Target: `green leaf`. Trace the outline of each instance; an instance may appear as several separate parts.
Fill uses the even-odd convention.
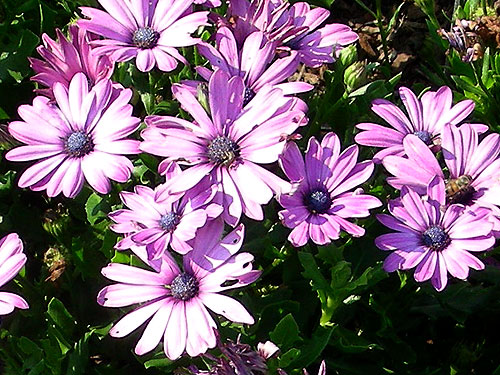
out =
[[[153,367],[163,367],[168,366],[174,362],[172,361],[167,358],[155,358],[144,362],[144,367],[147,369]]]
[[[74,330],[76,326],[76,322],[72,316],[65,307],[63,303],[59,300],[57,298],[53,297],[48,305],[47,314],[56,325],[62,332],[66,336],[71,335]]]
[[[289,349],[287,352],[280,356],[279,366],[282,368],[286,368],[287,367],[300,355],[301,351],[301,350],[294,348]]]
[[[87,214],[87,219],[90,224],[94,225],[98,221],[102,220],[102,219],[107,217],[108,212],[110,211],[110,207],[107,201],[95,193],[92,193],[87,200],[85,205],[85,209]]]
[[[295,320],[291,314],[288,314],[284,317],[283,317],[276,327],[269,335],[271,340],[282,350],[286,350],[290,348],[293,344],[301,339],[299,335],[299,328]]]
[[[318,326],[310,339],[306,340],[305,344],[301,348],[301,354],[293,363],[294,368],[303,368],[307,367],[315,361],[321,354],[329,342],[334,329],[334,327],[328,327]]]

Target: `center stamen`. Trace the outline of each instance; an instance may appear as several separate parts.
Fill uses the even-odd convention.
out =
[[[430,145],[431,143],[432,138],[432,134],[426,131],[417,131],[413,133],[415,135],[423,142],[427,145]]]
[[[423,244],[431,249],[431,250],[438,251],[442,250],[448,246],[450,242],[450,239],[447,233],[440,227],[436,226],[429,227],[425,232],[423,232],[421,237]]]
[[[251,89],[247,87],[245,90],[243,101],[243,107],[247,105],[255,96],[256,95],[254,91]]]
[[[137,29],[133,34],[132,40],[134,45],[139,48],[146,49],[150,49],[156,46],[157,43],[160,36],[158,32],[149,27],[142,27]]]
[[[304,198],[304,204],[308,207],[309,211],[316,214],[317,213],[321,214],[324,213],[330,209],[332,202],[331,198],[327,191],[321,189],[317,189],[310,192]]]
[[[159,225],[161,229],[168,232],[173,231],[179,223],[180,221],[179,215],[173,212],[169,212],[168,214],[162,215],[159,221]]]
[[[64,143],[64,147],[67,154],[71,156],[76,158],[80,158],[90,153],[94,148],[94,144],[90,136],[85,133],[86,132],[78,131],[69,135],[66,139]]]
[[[188,273],[182,273],[173,279],[170,285],[170,289],[172,297],[184,301],[190,300],[198,294],[199,288],[198,282],[196,278]]]
[[[237,144],[227,137],[223,136],[218,136],[210,142],[210,143],[207,147],[207,155],[210,160],[214,163],[223,165],[228,166],[239,156],[239,148]]]

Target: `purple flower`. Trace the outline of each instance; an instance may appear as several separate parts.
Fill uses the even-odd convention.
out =
[[[4,285],[15,277],[22,268],[26,262],[26,256],[23,252],[23,245],[19,237],[16,233],[12,233],[0,239],[0,287]],[[15,294],[7,292],[0,292],[0,315],[5,315],[11,313],[15,307],[22,309],[28,309],[29,307],[27,302],[21,297]]]
[[[363,131],[355,136],[355,140],[358,144],[384,148],[374,156],[374,162],[380,162],[388,155],[405,156],[403,141],[407,135],[414,134],[427,145],[431,147],[440,144],[444,125],[449,123],[456,125],[465,119],[474,109],[474,102],[470,100],[462,100],[452,107],[452,93],[449,87],[444,86],[435,91],[429,91],[424,94],[420,101],[410,89],[403,87],[399,88],[400,97],[408,113],[408,117],[395,105],[384,99],[377,99],[372,102],[372,111],[386,121],[393,129],[375,123],[360,123],[355,126]],[[487,125],[476,125],[481,132],[487,131]]]
[[[52,89],[55,83],[59,82],[68,87],[71,80],[76,73],[81,72],[85,74],[91,85],[93,85],[103,79],[109,79],[113,72],[113,63],[109,60],[107,56],[97,56],[91,48],[89,43],[96,39],[94,35],[90,34],[74,25],[69,27],[69,40],[65,37],[59,29],[55,30],[58,37],[58,42],[54,41],[46,34],[42,34],[43,45],[37,48],[38,52],[43,59],[29,58],[32,68],[37,74],[30,79],[48,87],[44,89],[35,90],[39,93],[53,98]]]
[[[196,122],[190,122],[179,118],[167,116],[149,116],[144,120],[148,126],[141,134],[144,139],[140,146],[143,151],[165,157],[167,162],[175,160],[191,166],[168,182],[168,191],[173,194],[189,190],[207,176],[218,186],[217,202],[224,206],[223,218],[234,227],[243,213],[252,219],[263,220],[262,204],[266,204],[275,193],[289,188],[289,184],[259,165],[275,162],[283,149],[287,136],[305,123],[305,116],[302,111],[291,109],[294,102],[292,98],[285,97],[282,90],[268,86],[260,90],[247,105],[243,107],[245,87],[240,77],[229,78],[225,72],[218,70],[210,78],[208,93],[210,115],[189,90],[179,85],[173,85],[174,96],[180,101],[183,108],[191,114]]]
[[[174,251],[184,255],[192,249],[190,242],[194,239],[198,229],[205,225],[208,219],[212,219],[222,214],[222,207],[216,204],[208,204],[213,198],[216,191],[213,186],[207,186],[199,185],[188,191],[185,195],[174,197],[169,200],[161,199],[163,184],[154,190],[145,186],[134,186],[135,193],[127,192],[120,192],[121,201],[131,209],[120,209],[109,214],[110,218],[116,223],[110,226],[113,231],[127,235],[116,244],[115,248],[119,250],[129,249],[133,246],[145,246],[150,259],[159,259],[166,252],[169,244]],[[180,168],[174,162],[169,168],[169,179],[180,173]]]
[[[99,2],[106,11],[81,6],[82,13],[91,20],[79,20],[78,23],[81,27],[106,38],[92,42],[98,46],[95,50],[98,55],[109,55],[111,59],[118,62],[127,61],[135,57],[137,68],[142,72],[150,71],[156,64],[161,71],[173,71],[177,65],[177,59],[187,65],[187,61],[175,48],[191,46],[197,43],[198,39],[192,38],[191,34],[199,27],[207,24],[208,12],[199,12],[191,13],[193,0],[161,1],[140,0],[134,1],[110,0],[99,0]]]
[[[480,208],[473,210],[466,210],[463,205],[453,204],[444,208],[446,201],[445,184],[441,177],[436,176],[430,183],[427,189],[428,199],[423,199],[411,188],[403,187],[400,199],[389,204],[389,211],[392,216],[383,214],[376,216],[381,223],[397,232],[382,235],[376,238],[375,243],[379,249],[393,251],[384,262],[384,268],[387,272],[410,269],[416,267],[414,275],[416,281],[421,282],[431,279],[432,284],[436,290],[441,291],[447,286],[447,272],[453,276],[464,280],[468,277],[469,267],[478,270],[484,269],[484,264],[469,252],[479,252],[487,250],[494,245],[495,239],[491,233],[492,224],[489,220],[489,210]]]
[[[258,30],[265,32],[271,41],[276,41],[280,52],[298,51],[301,62],[310,67],[318,67],[325,63],[333,63],[335,59],[332,54],[336,55],[343,47],[356,41],[359,37],[348,26],[341,24],[329,24],[321,28],[317,29],[328,17],[331,12],[322,8],[310,9],[309,3],[299,2],[291,5],[287,2],[268,0],[254,0],[250,2],[246,0],[233,0],[229,11],[230,15],[235,18],[234,25],[236,37],[240,43],[251,33]]]
[[[139,154],[138,141],[123,138],[135,131],[139,125],[140,119],[131,116],[132,106],[127,104],[132,95],[131,90],[114,88],[110,80],[102,80],[89,90],[87,78],[83,73],[77,73],[70,82],[69,89],[57,81],[53,89],[55,104],[44,97],[36,97],[31,105],[21,105],[17,111],[24,121],[16,121],[9,124],[9,131],[14,138],[28,145],[18,147],[8,152],[6,158],[12,161],[24,161],[41,160],[24,171],[17,184],[22,188],[29,187],[33,190],[47,190],[48,196],[56,196],[62,192],[67,197],[73,197],[80,193],[85,179],[97,192],[106,193],[111,190],[110,179],[123,183],[129,179],[133,166],[130,160],[121,154]]]
[[[295,188],[292,193],[279,195],[278,201],[286,209],[279,212],[279,216],[285,226],[293,229],[288,238],[294,246],[303,246],[310,239],[317,244],[323,245],[329,243],[333,239],[338,239],[341,229],[356,237],[364,235],[364,229],[345,219],[353,217],[365,217],[369,215],[369,209],[381,206],[381,202],[375,197],[364,194],[361,189],[349,191],[355,187],[365,182],[372,174],[374,167],[372,161],[357,162],[358,154],[358,147],[354,144],[342,152],[338,136],[333,133],[328,133],[324,137],[320,146],[314,137],[310,138],[305,157],[305,162],[296,144],[290,142],[280,159],[282,169],[292,182]]]
[[[216,34],[216,48],[207,43],[200,43],[197,47],[201,55],[209,61],[213,69],[217,68],[226,72],[231,76],[240,76],[244,81],[246,87],[245,98],[247,103],[261,88],[268,84],[283,90],[284,94],[295,94],[311,90],[313,86],[304,82],[283,82],[295,73],[299,65],[299,55],[295,51],[286,57],[278,59],[271,64],[275,56],[275,43],[270,42],[263,32],[254,32],[247,37],[240,50],[232,31],[226,27],[220,27]],[[213,72],[205,67],[196,67],[197,72],[208,81]]]
[[[478,132],[467,123],[459,127],[448,125],[444,127],[441,146],[445,164],[448,170],[447,185],[447,197],[448,203],[458,203],[469,205],[477,202],[483,205],[500,205],[498,182],[500,163],[500,135],[495,133],[487,136],[479,143]],[[419,138],[413,135],[408,135],[403,142],[404,148],[407,158],[396,156],[387,156],[383,162],[384,167],[394,176],[387,179],[388,183],[397,189],[407,186],[421,194],[425,194],[428,183],[436,176],[446,179],[443,170],[435,156]],[[455,186],[458,182],[460,189]]]
[[[122,307],[140,303],[141,305],[118,321],[109,332],[112,337],[124,337],[149,320],[142,336],[135,348],[135,353],[141,355],[153,350],[163,338],[163,348],[167,357],[173,360],[181,356],[184,351],[191,356],[197,356],[216,346],[216,325],[207,308],[233,322],[248,324],[254,324],[254,319],[241,304],[232,298],[219,293],[223,291],[244,286],[256,281],[261,271],[252,270],[253,255],[246,253],[236,254],[240,248],[243,241],[244,227],[241,225],[220,240],[224,228],[222,220],[213,220],[199,231],[194,242],[193,250],[183,257],[183,270],[178,266],[168,253],[164,254],[159,271],[155,272],[136,267],[113,263],[102,269],[102,275],[119,283],[105,287],[100,291],[97,299],[99,304],[108,307]],[[223,285],[229,281],[230,285]]]

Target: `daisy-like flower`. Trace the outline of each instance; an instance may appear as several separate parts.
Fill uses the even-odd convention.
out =
[[[447,204],[459,203],[472,208],[478,206],[490,209],[495,231],[500,231],[500,158],[500,135],[495,133],[487,135],[480,143],[478,138],[479,134],[475,128],[467,123],[459,127],[452,125],[445,125],[444,127],[441,146],[445,164],[448,171],[446,175],[435,156],[423,142],[414,135],[407,136],[403,142],[405,151],[408,157],[389,156],[384,159],[383,165],[394,177],[387,178],[387,182],[398,190],[407,185],[420,194],[425,194],[427,184],[436,176],[445,179]]]
[[[407,135],[412,134],[416,136],[430,147],[440,144],[444,125],[449,123],[458,126],[473,110],[475,106],[473,100],[463,100],[452,106],[452,93],[449,87],[444,86],[435,91],[425,92],[420,101],[410,89],[402,86],[399,90],[400,97],[407,111],[408,117],[394,104],[384,99],[377,99],[372,102],[372,110],[390,125],[393,129],[374,123],[361,123],[356,125],[357,129],[364,130],[355,136],[355,141],[361,145],[384,148],[374,155],[374,161],[379,163],[388,155],[405,156],[403,141]],[[483,133],[489,128],[485,125],[476,124],[477,129]]]
[[[454,277],[465,280],[468,276],[470,268],[481,271],[485,265],[469,252],[479,252],[488,250],[494,245],[495,239],[491,233],[492,224],[489,220],[489,211],[485,209],[465,210],[464,205],[454,204],[444,207],[446,201],[445,184],[441,177],[436,176],[430,183],[427,189],[427,199],[424,199],[411,188],[403,187],[400,199],[390,204],[389,209],[392,216],[383,214],[377,215],[378,220],[387,227],[398,232],[381,235],[374,241],[378,249],[392,251],[384,262],[384,268],[387,272],[410,269],[416,267],[414,277],[416,281],[422,282],[430,279],[432,284],[436,290],[441,291],[446,287],[448,271]]]
[[[447,197],[448,203],[458,203],[469,205],[479,201],[496,205],[500,205],[499,195],[500,187],[499,180],[500,156],[500,135],[496,133],[490,134],[480,142],[478,138],[479,134],[469,123],[458,127],[449,124],[444,127],[441,146],[445,164],[448,170],[447,177],[432,151],[417,137],[409,134],[402,143],[407,157],[391,156],[384,158],[383,165],[394,177],[387,178],[387,182],[398,190],[407,185],[420,194],[425,194],[428,183],[436,176],[447,179]]]
[[[190,37],[200,26],[207,25],[208,12],[191,12],[193,0],[156,1],[144,0],[99,0],[100,5],[107,11],[86,7],[80,7],[83,14],[91,19],[87,20],[79,20],[78,23],[82,28],[104,37],[104,39],[93,41],[94,45],[98,46],[95,50],[98,55],[109,55],[112,60],[120,62],[136,58],[136,65],[139,70],[144,72],[149,71],[156,65],[162,71],[171,71],[175,69],[178,61],[188,65],[187,60],[178,52],[177,48],[191,46],[197,43],[198,39]]]
[[[155,272],[122,264],[112,263],[102,270],[103,275],[119,283],[105,287],[100,292],[97,299],[99,304],[108,307],[121,307],[142,303],[142,305],[125,316],[111,328],[110,335],[114,337],[124,337],[149,320],[143,334],[135,348],[135,353],[141,355],[153,350],[163,338],[163,349],[167,357],[173,360],[179,358],[184,352],[193,357],[203,353],[216,346],[216,336],[214,331],[217,327],[208,309],[236,323],[253,324],[255,320],[237,300],[219,293],[226,290],[245,286],[255,281],[260,276],[260,271],[252,270],[253,255],[246,253],[236,254],[242,245],[244,230],[242,224],[220,240],[224,223],[220,220],[213,220],[200,230],[195,239],[193,250],[184,256],[182,270],[168,253],[163,255],[162,261],[159,271]]]
[[[32,68],[37,74],[30,79],[48,87],[48,88],[36,90],[42,94],[53,98],[52,89],[55,83],[59,82],[68,87],[71,80],[76,73],[81,72],[85,74],[91,85],[93,85],[103,79],[109,79],[113,72],[114,65],[106,55],[97,56],[90,46],[90,42],[96,39],[96,36],[89,33],[75,25],[69,26],[69,38],[68,40],[58,28],[56,31],[58,42],[54,41],[46,34],[42,35],[43,46],[38,46],[37,51],[43,59],[29,58]]]
[[[289,143],[284,153],[280,158],[282,169],[292,182],[295,188],[291,193],[278,195],[278,202],[286,209],[279,212],[279,216],[285,226],[293,229],[288,238],[291,243],[296,247],[305,245],[309,238],[316,244],[323,245],[339,238],[340,231],[343,230],[357,237],[364,235],[364,229],[345,219],[369,216],[369,210],[383,205],[376,197],[364,194],[361,189],[350,191],[355,187],[365,182],[372,174],[375,165],[371,161],[357,162],[358,154],[358,147],[354,144],[342,152],[339,137],[333,133],[329,133],[324,136],[321,146],[314,137],[310,138],[305,157],[305,162],[298,148],[295,143]]]
[[[311,9],[307,2],[299,2],[292,5],[287,1],[273,0],[232,0],[229,12],[234,20],[235,35],[240,43],[251,33],[258,30],[265,32],[271,41],[276,41],[280,53],[288,53],[292,51],[297,51],[301,62],[310,67],[318,67],[323,64],[335,62],[335,57],[343,47],[356,41],[359,37],[348,26],[341,24],[328,24],[321,28],[317,29],[329,16],[330,12],[323,8],[317,8]]]
[[[131,209],[121,209],[113,212],[108,215],[116,223],[110,226],[113,231],[127,235],[116,244],[115,248],[119,250],[129,249],[133,246],[145,246],[150,259],[158,259],[166,252],[169,245],[175,251],[181,254],[185,254],[192,249],[191,241],[195,236],[198,229],[204,225],[208,219],[213,219],[222,213],[222,207],[214,203],[210,204],[216,192],[215,186],[204,186],[199,184],[184,195],[175,197],[169,200],[161,199],[161,190],[165,187],[161,185],[154,190],[145,186],[134,186],[134,193],[128,192],[120,192],[121,201]],[[167,180],[180,173],[180,168],[173,162],[169,169]]]
[[[129,179],[133,166],[130,160],[122,154],[139,154],[138,141],[123,138],[135,131],[141,120],[132,116],[132,106],[128,104],[132,94],[131,90],[114,88],[110,80],[102,80],[89,90],[87,78],[83,73],[77,73],[70,82],[69,89],[57,81],[53,89],[55,104],[45,97],[36,97],[31,105],[21,105],[17,111],[24,121],[16,121],[9,124],[9,131],[13,137],[27,145],[18,147],[8,152],[6,158],[12,161],[24,161],[41,160],[24,171],[18,182],[19,187],[29,187],[33,190],[47,190],[48,196],[56,196],[62,192],[67,197],[74,197],[79,193],[85,180],[99,193],[107,193],[111,190],[110,179],[122,183]]]
[[[168,182],[168,191],[173,194],[189,190],[208,175],[218,187],[220,202],[224,207],[223,218],[231,225],[235,226],[243,213],[249,217],[258,220],[264,219],[261,205],[268,203],[275,193],[289,188],[289,184],[257,164],[266,164],[275,162],[283,149],[287,136],[305,123],[305,116],[302,111],[290,108],[294,103],[293,98],[285,97],[282,90],[268,86],[260,90],[248,104],[243,107],[245,87],[240,77],[229,78],[225,72],[218,70],[210,77],[208,93],[210,115],[197,100],[190,90],[178,85],[173,86],[174,94],[185,110],[191,114],[196,122],[190,122],[179,118],[167,116],[149,116],[144,120],[148,126],[141,134],[144,139],[140,146],[143,151],[165,157],[167,162],[175,160],[191,166]]]
[[[1,287],[14,278],[22,268],[26,262],[26,256],[23,252],[23,244],[19,237],[16,233],[12,233],[0,239],[0,287]],[[0,315],[5,315],[11,313],[16,307],[20,309],[28,309],[29,307],[27,302],[21,297],[15,294],[8,292],[0,292]]]
[[[238,48],[237,42],[231,29],[224,27],[220,27],[215,36],[216,48],[205,42],[200,43],[197,47],[201,55],[207,59],[214,69],[218,68],[226,72],[231,76],[239,76],[243,78],[246,87],[245,98],[245,104],[263,87],[268,84],[283,90],[284,94],[295,94],[311,90],[313,86],[304,82],[284,82],[297,71],[299,63],[298,53],[294,52],[287,57],[277,59],[271,64],[275,56],[275,43],[271,43],[263,32],[254,32],[246,38],[241,49]],[[213,71],[205,67],[196,67],[197,72],[208,81]]]

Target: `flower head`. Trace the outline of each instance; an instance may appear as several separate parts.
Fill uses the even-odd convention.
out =
[[[121,209],[108,214],[115,223],[109,227],[116,232],[126,234],[125,238],[119,241],[114,248],[121,250],[128,249],[134,246],[145,246],[150,259],[158,259],[166,252],[169,245],[175,251],[181,254],[185,254],[192,249],[191,240],[193,240],[198,230],[210,219],[217,217],[222,213],[222,207],[214,203],[210,204],[216,191],[213,185],[204,186],[199,184],[185,194],[167,199],[161,199],[163,184],[154,190],[146,186],[134,186],[134,193],[128,192],[120,192],[121,201],[131,209]],[[169,168],[168,179],[180,173],[180,168],[173,162]]]
[[[187,65],[186,59],[180,54],[176,48],[190,46],[197,43],[198,39],[192,38],[191,34],[199,27],[207,24],[208,12],[190,12],[194,0],[159,1],[139,0],[135,1],[125,0],[100,0],[99,2],[106,11],[85,7],[81,8],[83,14],[91,19],[77,21],[81,27],[96,34],[103,36],[104,40],[97,40],[92,43],[98,47],[94,50],[100,55],[109,55],[112,60],[120,62],[129,60],[135,57],[137,68],[142,72],[150,71],[156,64],[161,71],[171,71],[175,69],[179,60]]]
[[[393,129],[375,123],[361,123],[355,126],[363,131],[356,135],[355,140],[358,144],[384,148],[374,156],[374,162],[380,162],[388,155],[405,156],[403,141],[407,135],[413,134],[430,147],[440,144],[444,125],[449,123],[456,125],[465,119],[474,109],[474,102],[470,100],[464,100],[452,106],[452,94],[449,87],[443,86],[439,90],[425,92],[420,101],[410,89],[402,86],[399,90],[400,97],[407,111],[408,117],[394,104],[384,99],[377,99],[372,102],[372,111],[386,121]],[[488,126],[482,125],[475,125],[479,131],[486,131]]]
[[[208,60],[214,69],[218,68],[226,72],[231,76],[240,76],[244,81],[246,87],[245,98],[245,104],[262,88],[268,84],[281,89],[287,94],[295,94],[311,90],[312,86],[304,82],[284,82],[297,70],[299,63],[299,56],[297,52],[293,52],[289,56],[278,59],[271,64],[275,56],[276,43],[270,42],[263,32],[257,31],[249,35],[244,41],[240,50],[233,32],[227,27],[220,27],[216,34],[216,48],[207,43],[200,43],[198,47],[199,53]],[[205,67],[197,67],[197,72],[208,81],[213,72]]]
[[[223,221],[215,220],[202,227],[195,239],[193,250],[184,256],[181,269],[168,253],[163,255],[158,271],[154,272],[126,265],[113,263],[102,269],[103,276],[119,283],[108,286],[101,290],[97,298],[99,304],[108,307],[120,307],[143,303],[140,306],[125,316],[114,325],[109,334],[114,337],[124,337],[149,320],[142,336],[135,348],[136,354],[141,355],[154,349],[163,338],[163,350],[169,359],[177,359],[185,351],[191,356],[197,356],[216,346],[215,323],[207,308],[231,321],[246,324],[254,324],[254,319],[240,303],[230,297],[220,294],[221,291],[245,286],[255,281],[260,276],[260,271],[252,270],[253,255],[246,253],[236,254],[241,247],[244,229],[241,225],[220,240],[223,230]],[[230,280],[229,286],[224,284]]]
[[[343,47],[356,41],[359,37],[348,26],[341,24],[328,24],[321,28],[317,29],[328,17],[331,12],[322,8],[311,9],[307,2],[299,2],[292,5],[285,1],[277,0],[233,0],[229,12],[235,20],[234,26],[237,39],[240,43],[252,32],[259,30],[265,33],[270,40],[277,43],[277,47],[281,53],[297,52],[301,62],[310,67],[318,67],[322,64],[334,62],[336,55]]]
[[[434,154],[417,136],[409,135],[403,140],[403,145],[407,158],[396,156],[389,156],[384,159],[383,166],[395,177],[388,177],[387,182],[397,189],[407,186],[424,195],[429,183],[436,175],[447,180],[447,195],[448,203],[458,203],[469,205],[480,202],[484,205],[499,205],[498,194],[500,187],[498,180],[500,164],[500,136],[496,133],[488,135],[480,142],[478,132],[469,124],[465,124],[459,127],[452,125],[446,125],[443,130],[442,143],[441,147],[445,165],[448,171],[446,176],[441,165]]]
[[[26,262],[26,256],[23,252],[23,245],[19,237],[16,233],[12,233],[0,239],[0,287],[4,285],[15,277],[22,268]],[[29,307],[27,302],[21,297],[15,294],[7,292],[0,292],[0,315],[5,315],[11,313],[15,307],[22,309],[26,309]]]
[[[225,72],[218,70],[210,77],[208,93],[209,107],[208,111],[200,104],[190,90],[180,85],[173,85],[174,96],[180,101],[183,108],[191,114],[196,122],[190,122],[179,118],[167,116],[148,116],[145,121],[148,126],[141,134],[144,139],[140,146],[143,151],[166,157],[165,163],[175,160],[191,166],[168,182],[168,191],[173,194],[189,190],[204,178],[210,178],[218,187],[217,202],[224,206],[223,218],[232,225],[236,225],[243,212],[249,217],[258,220],[263,220],[262,204],[266,204],[276,192],[290,188],[287,183],[259,165],[275,162],[284,147],[287,136],[305,123],[304,112],[291,108],[294,102],[292,98],[285,97],[282,90],[268,86],[260,90],[247,105],[243,107],[245,87],[240,77],[229,78]]]
[[[489,219],[489,210],[481,208],[467,211],[463,205],[453,204],[443,208],[446,201],[445,185],[443,179],[437,176],[430,183],[427,189],[428,198],[424,199],[410,188],[403,187],[400,200],[392,202],[389,206],[389,210],[392,216],[383,214],[377,215],[378,221],[397,232],[382,235],[376,238],[375,243],[378,249],[392,251],[384,262],[384,269],[389,272],[397,270],[406,270],[416,267],[414,275],[416,281],[421,282],[431,279],[432,284],[439,292],[447,286],[447,277],[448,271],[452,276],[465,280],[468,276],[470,268],[478,270],[484,269],[484,264],[469,252],[479,252],[488,250],[494,245],[495,240],[491,232],[493,225]]]
[[[67,89],[71,80],[75,74],[80,72],[84,73],[92,86],[103,79],[109,79],[113,72],[113,64],[106,55],[97,56],[90,46],[90,42],[96,39],[95,35],[89,33],[75,25],[69,26],[69,39],[67,39],[59,29],[55,29],[58,37],[58,42],[54,41],[46,34],[42,35],[43,46],[39,46],[37,50],[43,60],[29,57],[32,69],[37,73],[30,79],[48,87],[48,88],[36,90],[41,94],[51,97],[53,97],[52,88],[56,82],[62,83]]]
[[[89,90],[87,78],[83,73],[77,73],[72,79],[68,88],[61,83],[56,82],[53,89],[55,103],[44,97],[36,97],[31,105],[20,105],[18,112],[23,121],[10,122],[9,131],[14,138],[28,145],[17,147],[6,154],[7,159],[13,161],[41,160],[27,169],[20,178],[18,183],[19,187],[29,187],[33,190],[47,190],[48,196],[56,196],[62,192],[66,197],[74,197],[79,193],[85,180],[99,193],[107,193],[111,190],[110,179],[123,183],[129,179],[133,166],[130,160],[121,154],[139,154],[138,141],[123,138],[136,130],[139,125],[140,119],[131,116],[132,108],[128,103],[132,94],[131,90],[114,88],[110,80],[102,80]]]
[[[350,191],[355,187],[365,182],[372,174],[374,167],[372,161],[357,162],[358,152],[358,147],[354,145],[341,152],[339,137],[333,133],[327,133],[320,144],[314,137],[310,139],[304,160],[296,144],[290,142],[280,159],[283,170],[295,186],[293,192],[279,195],[278,202],[286,209],[279,212],[280,218],[285,226],[293,229],[288,238],[294,246],[303,246],[310,237],[314,243],[322,245],[328,243],[333,239],[338,239],[341,229],[355,236],[360,236],[364,235],[364,229],[345,219],[353,217],[365,217],[369,215],[369,209],[381,206],[381,202],[375,197],[364,194],[361,189]]]

